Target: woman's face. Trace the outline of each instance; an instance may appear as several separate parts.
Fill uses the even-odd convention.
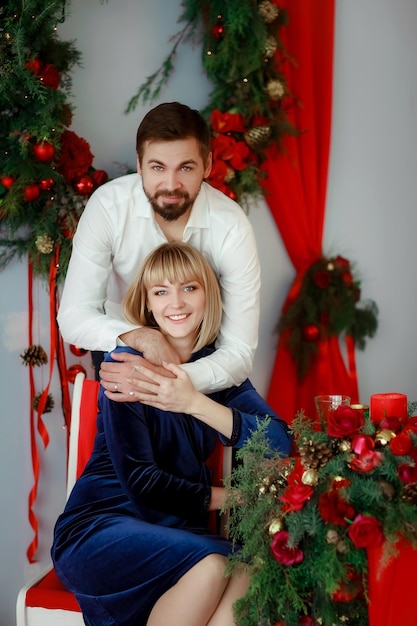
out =
[[[204,288],[199,282],[194,280],[184,283],[177,282],[173,284],[166,280],[161,284],[153,285],[147,289],[147,305],[160,329],[166,335],[175,339],[189,339],[192,344],[196,336],[196,332],[200,325],[204,315],[206,298]]]

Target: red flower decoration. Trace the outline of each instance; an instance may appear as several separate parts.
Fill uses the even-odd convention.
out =
[[[280,531],[274,534],[271,544],[271,550],[276,561],[284,565],[289,566],[303,562],[304,555],[301,549],[297,547],[290,547],[288,544],[289,535],[288,531]]]
[[[346,500],[341,497],[339,489],[333,489],[328,492],[321,494],[318,503],[320,514],[324,521],[324,522],[340,526],[345,526],[348,524],[347,520],[352,520],[355,515],[355,511],[353,507],[346,502]]]
[[[234,113],[230,112],[222,113],[220,110],[214,109],[211,114],[210,122],[212,128],[215,133],[240,132],[242,133],[246,131],[245,124],[245,118],[239,113]]]
[[[72,182],[76,179],[86,174],[92,165],[94,156],[91,152],[88,142],[81,138],[74,131],[65,130],[61,136],[61,149],[57,166],[58,169],[68,183]]]
[[[400,464],[397,469],[399,479],[403,482],[407,484],[413,483],[417,483],[417,468],[415,465],[405,464]]]
[[[342,256],[338,255],[333,261],[333,264],[335,268],[341,270],[350,268],[350,261]]]
[[[367,473],[371,471],[381,463],[383,457],[381,452],[369,450],[364,452],[364,453],[350,461],[349,465],[352,470],[363,473]]]
[[[362,514],[358,514],[354,520],[348,531],[348,535],[356,548],[365,548],[382,545],[381,544],[384,538],[381,524],[375,517]]]
[[[300,483],[292,483],[287,486],[282,496],[280,496],[280,500],[286,504],[285,510],[290,511],[296,511],[301,510],[306,502],[310,499],[314,492],[314,490],[311,486]]]
[[[46,64],[41,67],[38,73],[38,75],[44,86],[54,89],[58,89],[60,81],[60,77],[59,73],[57,69],[54,65],[50,64]]]
[[[393,454],[399,456],[403,456],[409,454],[412,450],[413,446],[411,438],[408,431],[402,431],[390,440],[389,445],[391,450]]]
[[[331,411],[329,411],[327,419],[328,420],[327,429],[328,435],[332,437],[342,438],[345,437],[351,437],[359,432],[364,424],[364,417],[361,411],[358,411],[346,405],[342,405]]]
[[[315,285],[321,289],[326,289],[331,283],[331,275],[329,271],[325,270],[321,270],[312,274],[312,279]]]

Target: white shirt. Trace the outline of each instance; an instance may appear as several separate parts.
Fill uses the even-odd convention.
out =
[[[127,322],[123,316],[121,306],[122,299],[148,253],[167,240],[154,218],[153,211],[143,190],[141,177],[135,173],[115,179],[98,188],[90,198],[80,219],[73,242],[73,249],[66,277],[57,319],[64,341],[86,349],[109,351],[115,348],[118,336],[137,327]],[[240,384],[250,374],[258,338],[259,312],[260,269],[255,238],[251,224],[240,205],[204,182],[192,208],[182,239],[200,250],[211,264],[220,282],[223,305],[222,322],[214,353],[193,363],[182,365],[198,390],[205,392]]]

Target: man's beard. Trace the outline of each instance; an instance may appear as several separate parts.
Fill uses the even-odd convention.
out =
[[[189,192],[171,192],[167,190],[162,190],[158,191],[152,196],[144,188],[144,192],[148,199],[154,212],[167,221],[174,221],[178,219],[187,212],[189,208],[191,208],[196,198],[190,198]],[[163,203],[161,207],[157,202],[158,198],[162,196],[167,196],[176,197],[183,200],[178,204]]]

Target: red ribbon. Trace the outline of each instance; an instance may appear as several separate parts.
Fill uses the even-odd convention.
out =
[[[34,537],[27,550],[27,557],[30,563],[35,562],[35,556],[38,545],[38,521],[33,509],[37,496],[40,468],[40,458],[36,438],[36,429],[39,434],[45,447],[49,445],[49,435],[42,417],[45,411],[52,379],[56,354],[59,368],[62,397],[62,406],[64,414],[64,421],[67,428],[67,451],[69,438],[69,426],[71,410],[70,394],[68,388],[66,361],[63,341],[60,335],[56,320],[57,310],[57,271],[59,267],[59,246],[55,251],[55,256],[51,260],[49,276],[49,290],[50,300],[49,304],[50,328],[49,380],[38,401],[36,427],[33,405],[35,394],[35,387],[33,369],[33,365],[29,363],[30,391],[30,432],[32,463],[34,483],[29,495],[29,521],[34,533]],[[28,297],[29,317],[28,321],[29,331],[29,345],[33,345],[33,266],[29,259],[28,288]]]

